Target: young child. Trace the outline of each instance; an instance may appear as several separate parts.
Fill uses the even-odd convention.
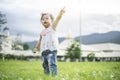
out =
[[[61,9],[56,19],[54,20],[53,21],[53,16],[51,14],[47,13],[43,13],[41,16],[41,21],[42,25],[46,28],[40,33],[40,37],[34,49],[33,50],[33,51],[35,54],[40,47],[40,52],[42,56],[43,65],[44,71],[44,73],[49,75],[50,74],[50,70],[52,71],[52,75],[55,76],[59,73],[57,71],[57,67],[56,63],[57,59],[56,60],[57,56],[57,50],[58,40],[56,35],[56,31],[57,25],[59,22],[63,14],[64,12],[65,14],[65,9],[63,9],[65,8]]]

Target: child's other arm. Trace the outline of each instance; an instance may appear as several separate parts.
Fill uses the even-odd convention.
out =
[[[36,45],[35,44],[35,49],[34,47],[33,51],[35,54],[40,47],[42,36],[40,34],[40,37]]]
[[[56,30],[57,25],[59,22],[63,14],[64,12],[65,14],[65,7],[62,9],[61,9],[56,19],[55,20],[52,25],[54,30]]]

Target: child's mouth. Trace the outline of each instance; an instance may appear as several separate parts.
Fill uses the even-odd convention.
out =
[[[47,22],[44,22],[44,24],[47,24]]]

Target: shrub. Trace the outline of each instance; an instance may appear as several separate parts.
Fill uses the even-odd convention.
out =
[[[74,42],[70,45],[71,46],[67,48],[67,50],[65,58],[67,59],[68,57],[71,61],[75,61],[76,59],[80,59],[80,54],[81,50],[80,52],[80,46],[79,42],[76,41]]]
[[[95,59],[95,54],[93,53],[91,53],[87,55],[88,62],[89,61],[93,61],[94,57]]]

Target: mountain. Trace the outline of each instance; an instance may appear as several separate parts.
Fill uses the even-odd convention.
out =
[[[30,42],[26,42],[24,43],[28,44],[30,50],[31,49],[32,50],[35,46],[37,42],[38,41],[34,41]],[[58,38],[60,44],[65,38],[64,37],[59,37],[61,38]]]
[[[34,41],[30,42],[26,42],[24,43],[28,44],[30,50],[34,50],[33,49],[35,46],[37,42],[38,41]]]
[[[81,36],[81,40],[82,44],[92,44],[105,43],[113,43],[120,44],[120,31],[110,31],[112,32],[104,33],[100,33],[102,34],[96,33],[90,35],[80,36],[79,36],[74,39],[79,40]]]
[[[60,43],[65,40],[65,37],[62,37],[58,38],[59,42]]]
[[[91,34],[90,35],[80,36],[76,37],[75,40],[80,40],[80,38],[81,36],[81,40],[82,44],[87,44],[85,45],[89,44],[93,44],[104,43],[113,43],[120,44],[120,31],[110,31],[112,32],[104,33],[100,33],[102,34],[97,33]],[[37,41],[32,41],[34,42],[25,42],[29,45],[29,49],[31,49],[31,51],[34,47],[36,45]],[[66,39],[64,37],[60,37],[62,38],[59,38],[59,43],[60,43],[64,40]]]

